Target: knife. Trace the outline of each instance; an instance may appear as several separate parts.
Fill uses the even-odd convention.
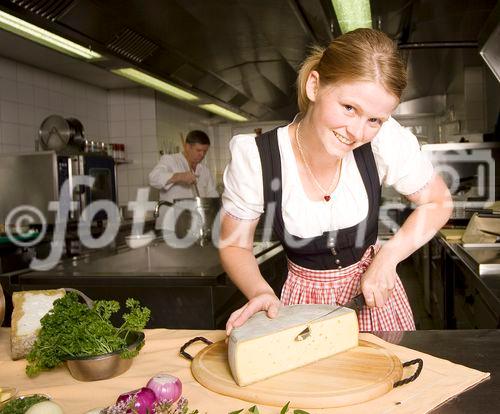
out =
[[[351,300],[342,306],[349,308],[350,308],[358,312],[366,305],[365,299],[363,294],[361,293],[351,299]]]

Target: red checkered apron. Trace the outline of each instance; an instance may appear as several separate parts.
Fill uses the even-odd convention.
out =
[[[360,283],[361,277],[373,259],[374,254],[378,251],[379,246],[370,246],[359,261],[345,268],[329,270],[312,270],[299,266],[288,259],[288,276],[281,293],[281,300],[284,305],[301,304],[335,304],[342,305],[348,302],[360,292]],[[411,309],[403,286],[398,276],[392,295],[383,308],[370,308],[364,305],[358,316],[359,327],[360,331],[407,331],[416,330]]]

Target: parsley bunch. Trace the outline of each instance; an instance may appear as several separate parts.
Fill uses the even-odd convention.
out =
[[[109,318],[121,308],[117,301],[100,300],[95,302],[92,308],[80,302],[78,296],[75,292],[68,292],[64,297],[55,301],[52,310],[41,319],[41,329],[33,347],[27,357],[28,363],[26,370],[27,375],[31,377],[42,371],[56,367],[69,358],[95,356],[117,351],[120,351],[120,356],[124,358],[130,358],[138,354],[140,347],[133,351],[127,350],[127,336],[134,331],[142,331],[150,317],[150,310],[146,307],[141,307],[137,300],[129,298],[126,302],[128,312],[123,315],[123,324],[118,328],[114,327]]]

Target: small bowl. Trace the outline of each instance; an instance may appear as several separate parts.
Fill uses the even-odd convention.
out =
[[[131,248],[134,249],[144,247],[148,245],[155,239],[155,235],[150,233],[145,233],[147,234],[137,235],[130,235],[125,237],[126,244]]]
[[[71,375],[76,379],[80,381],[94,381],[112,378],[122,374],[128,370],[132,364],[133,358],[126,359],[120,358],[120,351],[92,357],[72,358],[66,360],[66,364]],[[127,348],[130,350],[134,350],[143,345],[145,336],[143,332],[131,332],[127,341],[129,344]]]

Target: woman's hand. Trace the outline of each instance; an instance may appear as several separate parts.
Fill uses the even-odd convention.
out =
[[[279,308],[281,304],[280,300],[272,293],[263,293],[253,298],[242,307],[233,312],[230,316],[226,324],[226,335],[230,335],[232,329],[242,325],[254,314],[262,310],[267,311],[267,317],[273,318],[277,316]]]
[[[368,267],[366,271],[361,278],[361,289],[368,307],[383,307],[391,296],[395,286],[397,276],[396,269],[397,263],[392,259],[383,253],[383,247],[374,258],[372,262]]]

